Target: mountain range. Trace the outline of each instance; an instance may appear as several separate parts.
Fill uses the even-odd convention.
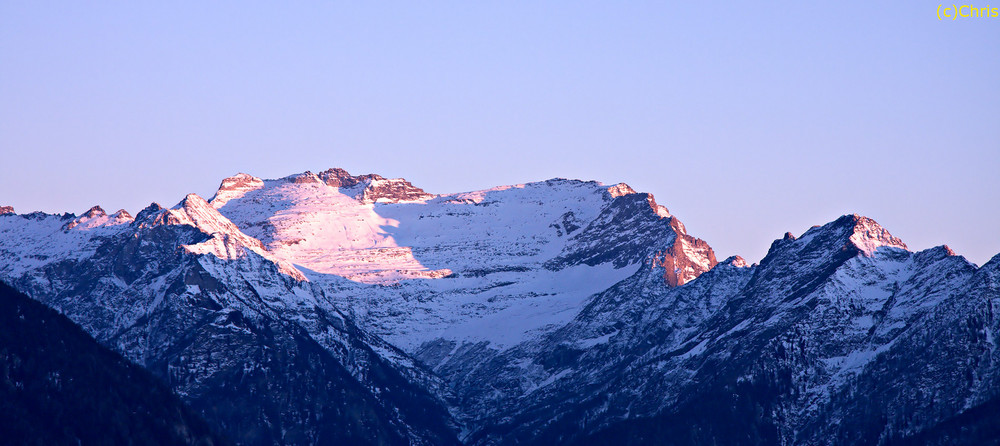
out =
[[[109,214],[97,205],[81,215],[21,214],[0,207],[0,280],[65,315],[100,343],[151,373],[214,429],[239,445],[367,444],[1000,444],[1000,318],[1000,254],[979,267],[943,246],[915,252],[873,220],[854,214],[775,240],[764,258],[752,264],[736,256],[719,261],[708,243],[687,233],[686,227],[651,195],[621,184],[559,179],[453,194],[431,194],[406,181],[333,169],[269,180],[242,173],[225,179],[210,200],[191,193],[170,209],[154,203],[133,216],[123,210]]]

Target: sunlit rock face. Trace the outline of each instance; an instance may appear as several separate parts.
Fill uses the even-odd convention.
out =
[[[982,418],[1000,394],[995,308],[1000,298],[1000,257],[979,268],[944,246],[915,253],[871,219],[854,214],[775,241],[765,258],[752,265],[736,255],[718,263],[710,244],[689,234],[680,220],[652,197],[626,185],[559,179],[461,193],[431,194],[406,181],[334,168],[267,180],[243,173],[225,179],[209,201],[192,193],[168,210],[155,203],[133,216],[96,207],[79,216],[0,212],[0,277],[76,321],[96,339],[153,372],[210,422],[242,444],[321,444],[333,442],[392,444],[542,444],[645,443],[668,437],[680,444],[867,444],[935,438],[950,432],[987,432]]]

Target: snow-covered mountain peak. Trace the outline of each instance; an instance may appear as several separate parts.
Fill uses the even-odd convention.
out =
[[[290,263],[279,258],[267,251],[261,241],[244,233],[234,223],[224,216],[209,203],[197,194],[192,193],[187,195],[180,203],[170,209],[155,211],[158,206],[155,202],[139,215],[150,220],[150,225],[162,225],[169,226],[178,225],[194,227],[211,238],[198,243],[181,246],[187,251],[196,254],[210,254],[222,259],[229,260],[243,258],[250,251],[277,264],[279,271],[300,281],[307,280],[303,274]],[[156,212],[148,217],[144,216],[151,212]]]
[[[220,213],[210,204],[197,194],[192,193],[188,195],[174,207],[168,210],[161,211],[155,219],[155,223],[167,225],[185,225],[194,227],[209,235],[219,234],[231,236],[242,242],[247,246],[263,250],[263,245],[256,239],[243,234],[238,227]]]
[[[11,206],[0,206],[0,215],[10,214],[14,214],[15,212],[14,208]]]
[[[947,254],[949,256],[956,256],[957,254],[947,245],[940,245],[940,248],[944,250]]]
[[[640,194],[645,196],[650,206],[659,217],[671,217],[671,215],[666,207],[659,204],[658,205],[652,193],[642,193],[638,192],[625,183],[616,183],[618,184],[606,187],[606,191],[611,198],[616,198],[629,195]]]
[[[361,321],[378,321],[370,328],[409,349],[438,337],[489,342],[495,347],[511,346],[573,317],[589,296],[633,274],[655,256],[661,264],[670,261],[670,284],[685,284],[717,263],[707,244],[686,234],[685,227],[649,194],[636,192],[625,184],[607,186],[595,181],[556,179],[453,194],[430,195],[403,179],[388,179],[375,174],[353,175],[342,169],[331,169],[315,174],[308,172],[274,180],[265,180],[236,198],[212,200],[215,207],[248,235],[259,239],[273,256],[308,269],[313,282],[330,287],[327,294],[358,315]]]
[[[377,174],[353,175],[341,168],[331,168],[317,174],[310,171],[294,174],[274,180],[265,180],[248,174],[242,173],[224,179],[214,197],[209,201],[217,209],[226,205],[229,201],[240,198],[252,191],[270,186],[277,187],[283,184],[306,186],[324,185],[330,187],[330,191],[345,195],[364,203],[393,203],[419,201],[435,197],[401,178],[388,179]],[[305,193],[310,194],[307,189],[302,189]]]
[[[189,215],[194,219],[202,217],[214,218],[216,214],[221,217],[209,203],[205,199],[194,193],[189,193],[176,205],[169,210],[172,211],[181,211],[185,214]]]
[[[355,197],[365,203],[392,203],[416,201],[432,198],[434,196],[413,185],[408,181],[402,178],[385,178],[378,174],[352,175],[346,170],[339,168],[330,168],[317,175],[318,179],[329,186],[341,188],[353,188],[361,184],[363,188]]]
[[[727,265],[735,267],[742,268],[749,267],[749,264],[745,260],[745,259],[738,255],[734,255],[727,258],[721,262],[719,262],[719,265]]]
[[[840,250],[850,247],[865,255],[871,257],[880,247],[887,247],[908,250],[907,246],[900,239],[893,236],[873,219],[856,214],[847,214],[834,221],[822,226],[814,226],[797,239],[789,233],[782,240],[776,240],[772,245],[771,251],[791,243],[799,247],[808,247],[821,242],[827,250]]]
[[[222,206],[230,200],[241,197],[250,191],[258,189],[264,186],[264,182],[260,178],[244,173],[239,174],[223,179],[216,194],[210,201],[213,206],[217,208]]]
[[[692,280],[716,264],[714,253],[706,242],[688,235],[680,220],[670,215],[666,208],[657,204],[652,194],[644,193],[629,194],[612,197],[608,187],[597,183],[593,185],[603,196],[605,201],[598,214],[568,239],[562,253],[546,263],[546,268],[557,270],[567,266],[581,264],[591,265],[610,263],[618,267],[644,262],[654,267],[663,267],[666,272],[664,279],[671,286],[679,286]]]
[[[151,224],[155,218],[164,208],[156,202],[153,202],[145,208],[140,211],[135,217],[134,222],[135,225],[146,225]]]
[[[613,198],[618,198],[616,197],[638,193],[626,183],[619,183],[612,186],[608,187],[607,191],[611,196]]]
[[[100,205],[96,205],[92,207],[85,213],[81,216],[88,218],[94,218],[108,215]]]
[[[870,256],[880,247],[885,246],[898,248],[908,250],[907,246],[900,239],[893,236],[873,219],[855,214],[847,215],[838,220],[844,220],[851,225],[853,231],[850,237],[850,242],[867,255]]]
[[[109,227],[132,223],[134,219],[130,214],[122,209],[109,216],[100,206],[94,206],[82,215],[73,219],[62,227],[65,230],[87,230],[96,228]]]

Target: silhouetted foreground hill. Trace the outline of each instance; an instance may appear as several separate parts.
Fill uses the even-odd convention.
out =
[[[148,372],[102,346],[69,319],[0,282],[0,419],[0,444],[24,445],[101,444],[139,445],[168,444],[215,445],[229,443],[211,432],[209,426]]]

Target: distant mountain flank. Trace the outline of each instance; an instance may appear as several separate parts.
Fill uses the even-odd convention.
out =
[[[154,203],[134,216],[94,207],[82,215],[0,212],[0,278],[71,318],[98,341],[156,375],[212,425],[240,444],[637,444],[886,444],[931,438],[937,444],[974,444],[990,437],[1000,385],[997,307],[1000,302],[1000,255],[980,268],[943,246],[915,253],[871,218],[853,214],[774,241],[767,255],[752,265],[736,255],[719,263],[709,243],[689,234],[681,221],[653,198],[626,185],[558,179],[460,193],[430,194],[405,180],[333,169],[269,180],[242,173],[225,179],[210,200],[191,193],[170,209]]]

